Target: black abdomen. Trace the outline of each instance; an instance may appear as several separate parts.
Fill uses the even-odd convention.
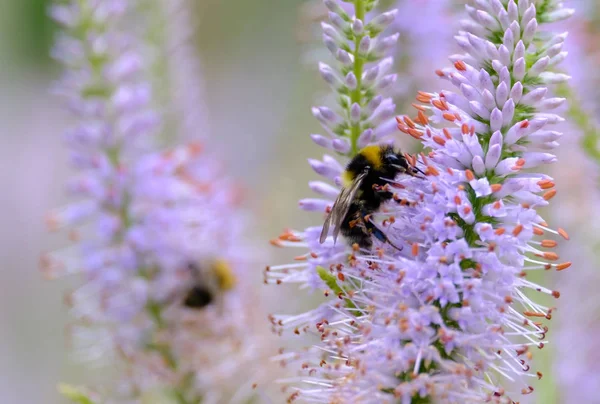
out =
[[[207,288],[199,286],[194,286],[188,293],[185,298],[184,303],[186,307],[197,309],[203,308],[207,306],[212,302],[213,298],[212,294]]]
[[[342,223],[341,232],[350,245],[357,244],[364,249],[370,250],[372,247],[372,242],[371,233],[368,229],[364,220],[364,216],[375,211],[373,210],[367,210],[362,201],[357,199],[351,203],[349,210]]]

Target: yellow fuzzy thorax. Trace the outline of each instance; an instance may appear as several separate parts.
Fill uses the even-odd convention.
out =
[[[377,170],[381,168],[383,163],[381,157],[381,146],[377,145],[369,145],[360,150],[359,154],[365,157],[365,158],[370,164],[373,168]]]
[[[229,264],[223,260],[216,260],[213,264],[212,269],[218,280],[218,283],[221,290],[229,290],[233,288],[237,282],[237,280]]]
[[[343,187],[347,188],[350,187],[353,181],[355,176],[352,172],[346,171],[345,171],[342,173],[341,180]]]

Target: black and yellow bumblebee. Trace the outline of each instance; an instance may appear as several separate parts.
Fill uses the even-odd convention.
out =
[[[333,227],[333,237],[335,243],[340,231],[350,245],[358,244],[361,249],[371,250],[373,245],[372,236],[383,242],[392,245],[395,249],[400,249],[391,243],[387,236],[370,220],[370,216],[378,210],[383,203],[392,199],[394,194],[385,185],[392,181],[400,174],[407,174],[413,176],[422,171],[411,165],[401,151],[395,149],[389,145],[369,145],[360,150],[348,163],[342,175],[342,189],[334,203],[325,221],[320,237],[320,243],[324,243],[328,235],[330,227]]]
[[[233,289],[236,283],[236,278],[229,264],[222,260],[217,259],[204,263],[192,262],[188,263],[188,268],[191,273],[193,283],[190,289],[186,291],[183,301],[183,305],[188,308],[195,309],[201,309],[211,304],[225,292]]]

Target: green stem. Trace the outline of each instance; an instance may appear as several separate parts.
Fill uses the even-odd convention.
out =
[[[356,78],[357,82],[356,88],[350,93],[351,103],[350,101],[349,109],[355,102],[362,107],[362,79],[364,60],[359,51],[360,43],[365,34],[359,34],[361,35],[356,35],[354,43],[355,47],[354,56],[354,65],[353,72]],[[350,151],[351,157],[356,155],[358,151],[358,139],[361,133],[361,123],[360,122],[353,123],[351,129],[351,153]],[[366,12],[365,1],[363,0],[355,0],[354,4],[355,6],[355,12],[356,18],[364,22]]]
[[[584,151],[593,159],[598,163],[600,163],[600,149],[598,143],[600,140],[600,132],[587,112],[583,109],[581,102],[576,98],[572,89],[568,85],[564,84],[557,89],[557,95],[566,98],[570,100],[569,107],[567,114],[576,125],[580,128],[583,133],[583,137],[581,139],[581,145]]]

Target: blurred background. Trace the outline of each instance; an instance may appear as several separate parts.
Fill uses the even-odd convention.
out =
[[[0,250],[2,277],[0,288],[0,395],[2,403],[63,403],[55,389],[58,382],[84,383],[104,375],[70,359],[64,337],[67,314],[61,297],[72,280],[44,281],[38,270],[39,253],[64,245],[65,241],[46,232],[43,218],[47,210],[67,203],[63,188],[69,173],[61,135],[68,122],[67,114],[48,91],[60,68],[48,57],[55,27],[47,16],[48,0],[3,0],[0,15],[0,160],[2,167],[0,178]],[[290,254],[268,247],[268,241],[285,228],[302,228],[316,223],[320,218],[297,210],[297,200],[310,195],[306,182],[314,177],[305,159],[320,153],[307,136],[320,130],[309,109],[324,89],[313,66],[325,54],[319,45],[315,22],[324,14],[317,0],[198,0],[194,18],[198,25],[197,43],[203,69],[214,144],[232,174],[245,184],[249,207],[256,216],[256,245],[264,245],[256,277],[256,286],[273,303],[277,302],[272,311],[296,312],[312,304],[302,291],[296,300],[289,297],[292,290],[262,286],[261,270],[268,263],[284,263]],[[596,251],[600,240],[595,212],[598,206],[598,161],[588,157],[597,143],[590,142],[586,153],[580,144],[585,135],[594,140],[600,79],[600,56],[599,3],[595,0],[567,1],[580,13],[569,23],[571,59],[567,67],[573,76],[578,110],[569,110],[574,118],[566,129],[560,161],[552,170],[559,179],[557,203],[545,214],[552,226],[568,228],[573,239],[560,255],[575,262],[569,273],[541,274],[545,285],[557,284],[562,294],[556,316],[549,338],[553,342],[541,355],[544,377],[533,400],[541,403],[600,402],[575,400],[578,385],[600,386],[600,343],[595,332],[600,326],[599,280]],[[411,16],[402,27],[401,46],[397,68],[401,75],[397,98],[400,113],[418,89],[433,89],[440,85],[432,71],[443,66],[452,46],[452,33],[461,10],[461,1],[431,0],[399,0],[400,9]],[[404,143],[408,150],[416,145]]]

